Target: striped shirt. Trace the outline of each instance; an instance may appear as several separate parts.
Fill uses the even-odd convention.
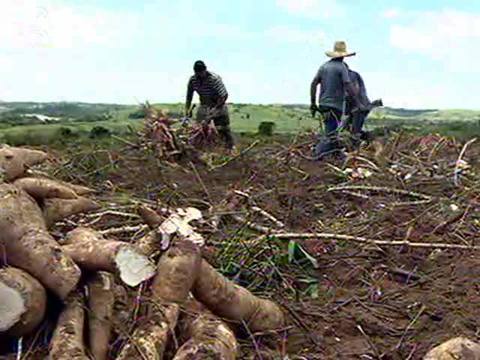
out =
[[[200,100],[201,105],[212,105],[216,103],[218,99],[228,96],[228,93],[226,89],[220,76],[211,72],[207,72],[207,77],[202,80],[197,75],[193,75],[190,79],[188,85],[187,97],[187,101],[191,101],[193,98],[193,93],[196,92],[199,94]]]

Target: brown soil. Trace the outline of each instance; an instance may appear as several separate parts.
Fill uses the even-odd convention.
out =
[[[233,189],[248,193],[252,202],[286,224],[285,232],[319,232],[358,236],[376,240],[396,241],[407,240],[414,243],[477,245],[480,227],[479,146],[473,143],[463,157],[470,167],[462,173],[458,187],[454,183],[455,164],[463,144],[438,136],[420,138],[398,135],[362,150],[359,155],[362,159],[318,163],[306,160],[299,153],[307,154],[308,146],[283,141],[259,145],[243,156],[212,172],[204,165],[185,161],[176,166],[167,165],[138,150],[124,149],[99,154],[94,167],[110,166],[107,171],[93,173],[74,171],[68,166],[56,172],[66,180],[74,180],[101,190],[101,200],[113,202],[149,199],[151,206],[162,207],[195,206],[207,212],[224,213],[234,209],[258,224],[273,227],[271,223],[246,211],[250,208],[242,199],[232,196]],[[242,341],[242,359],[282,359],[287,354],[293,359],[421,359],[430,348],[460,334],[479,341],[480,322],[477,315],[480,297],[476,274],[480,274],[479,250],[451,250],[402,246],[363,244],[354,241],[315,239],[297,241],[319,262],[317,270],[300,259],[286,262],[288,240],[269,238],[262,242],[254,241],[260,234],[226,216],[217,230],[205,224],[198,224],[207,238],[205,255],[227,274],[256,293],[270,297],[282,304],[290,320],[289,327],[272,342],[272,338],[256,337],[255,344],[247,334]],[[392,194],[382,191],[354,190],[350,192],[328,191],[330,187],[340,185],[364,185],[406,190],[430,196],[431,202],[417,204],[415,195]],[[107,216],[94,226],[101,228],[125,225],[125,220]],[[368,168],[372,175],[366,178],[353,178],[344,169]],[[63,156],[80,168],[80,155],[71,153]],[[118,236],[123,240],[132,241],[132,234]],[[307,291],[308,285],[316,291]]]

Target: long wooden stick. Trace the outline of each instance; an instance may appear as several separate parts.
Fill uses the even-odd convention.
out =
[[[218,165],[214,166],[213,166],[209,169],[210,171],[219,169],[220,168],[224,167],[235,160],[243,156],[257,145],[258,145],[260,141],[258,140],[256,140],[246,148],[243,150],[237,155],[230,158],[226,160],[222,163]]]
[[[345,190],[350,191],[370,191],[372,192],[393,194],[402,195],[419,198],[427,200],[431,200],[431,197],[427,195],[419,193],[401,189],[374,186],[352,185],[345,186],[338,186],[327,189],[328,192],[345,191]]]
[[[352,241],[367,244],[371,244],[379,246],[405,246],[415,248],[446,249],[467,250],[480,250],[480,246],[473,246],[456,244],[434,243],[418,243],[405,240],[399,241],[395,241],[375,240],[362,237],[330,233],[273,233],[270,235],[263,235],[256,239],[257,241],[265,239],[270,236],[279,239],[330,239],[337,240]]]

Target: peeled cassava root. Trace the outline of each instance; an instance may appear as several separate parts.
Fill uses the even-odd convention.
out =
[[[123,282],[130,286],[136,286],[155,275],[155,268],[145,255],[136,250],[132,245],[123,242],[108,240],[104,239],[102,235],[92,229],[80,227],[68,233],[62,250],[71,257],[80,267],[93,271],[99,271],[118,272]]]
[[[458,337],[450,340],[431,350],[424,358],[424,360],[480,360],[480,345],[466,338],[462,337]]]
[[[66,299],[66,305],[60,316],[51,341],[49,360],[88,360],[83,341],[83,336],[85,316],[83,299],[83,295],[79,292],[74,292]]]
[[[209,264],[203,259],[193,287],[193,293],[196,299],[206,306],[208,309],[216,315],[227,320],[241,324],[245,324],[253,332],[262,332],[279,329],[284,326],[284,316],[279,306],[273,302],[269,300],[258,298],[246,289],[233,283],[219,273]]]
[[[80,277],[80,270],[70,257],[66,255],[58,244],[47,231],[42,212],[35,200],[22,190],[10,184],[0,184],[0,242],[5,253],[1,258],[5,258],[8,264],[24,270],[35,277],[46,287],[63,299],[75,288]]]
[[[46,309],[46,292],[42,285],[35,279],[27,273],[19,269],[10,267],[8,268],[0,269],[0,333],[7,333],[7,335],[20,337],[31,332],[40,324],[44,317]]]
[[[108,352],[111,332],[113,312],[115,300],[114,289],[114,280],[112,274],[105,272],[97,272],[94,276],[88,283],[88,305],[89,309],[88,316],[89,338],[90,351],[94,360],[106,360]]]

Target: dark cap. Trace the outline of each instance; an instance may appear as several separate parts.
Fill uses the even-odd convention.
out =
[[[194,68],[194,72],[198,72],[205,71],[207,68],[204,62],[200,60],[196,61],[194,64],[193,70]]]

